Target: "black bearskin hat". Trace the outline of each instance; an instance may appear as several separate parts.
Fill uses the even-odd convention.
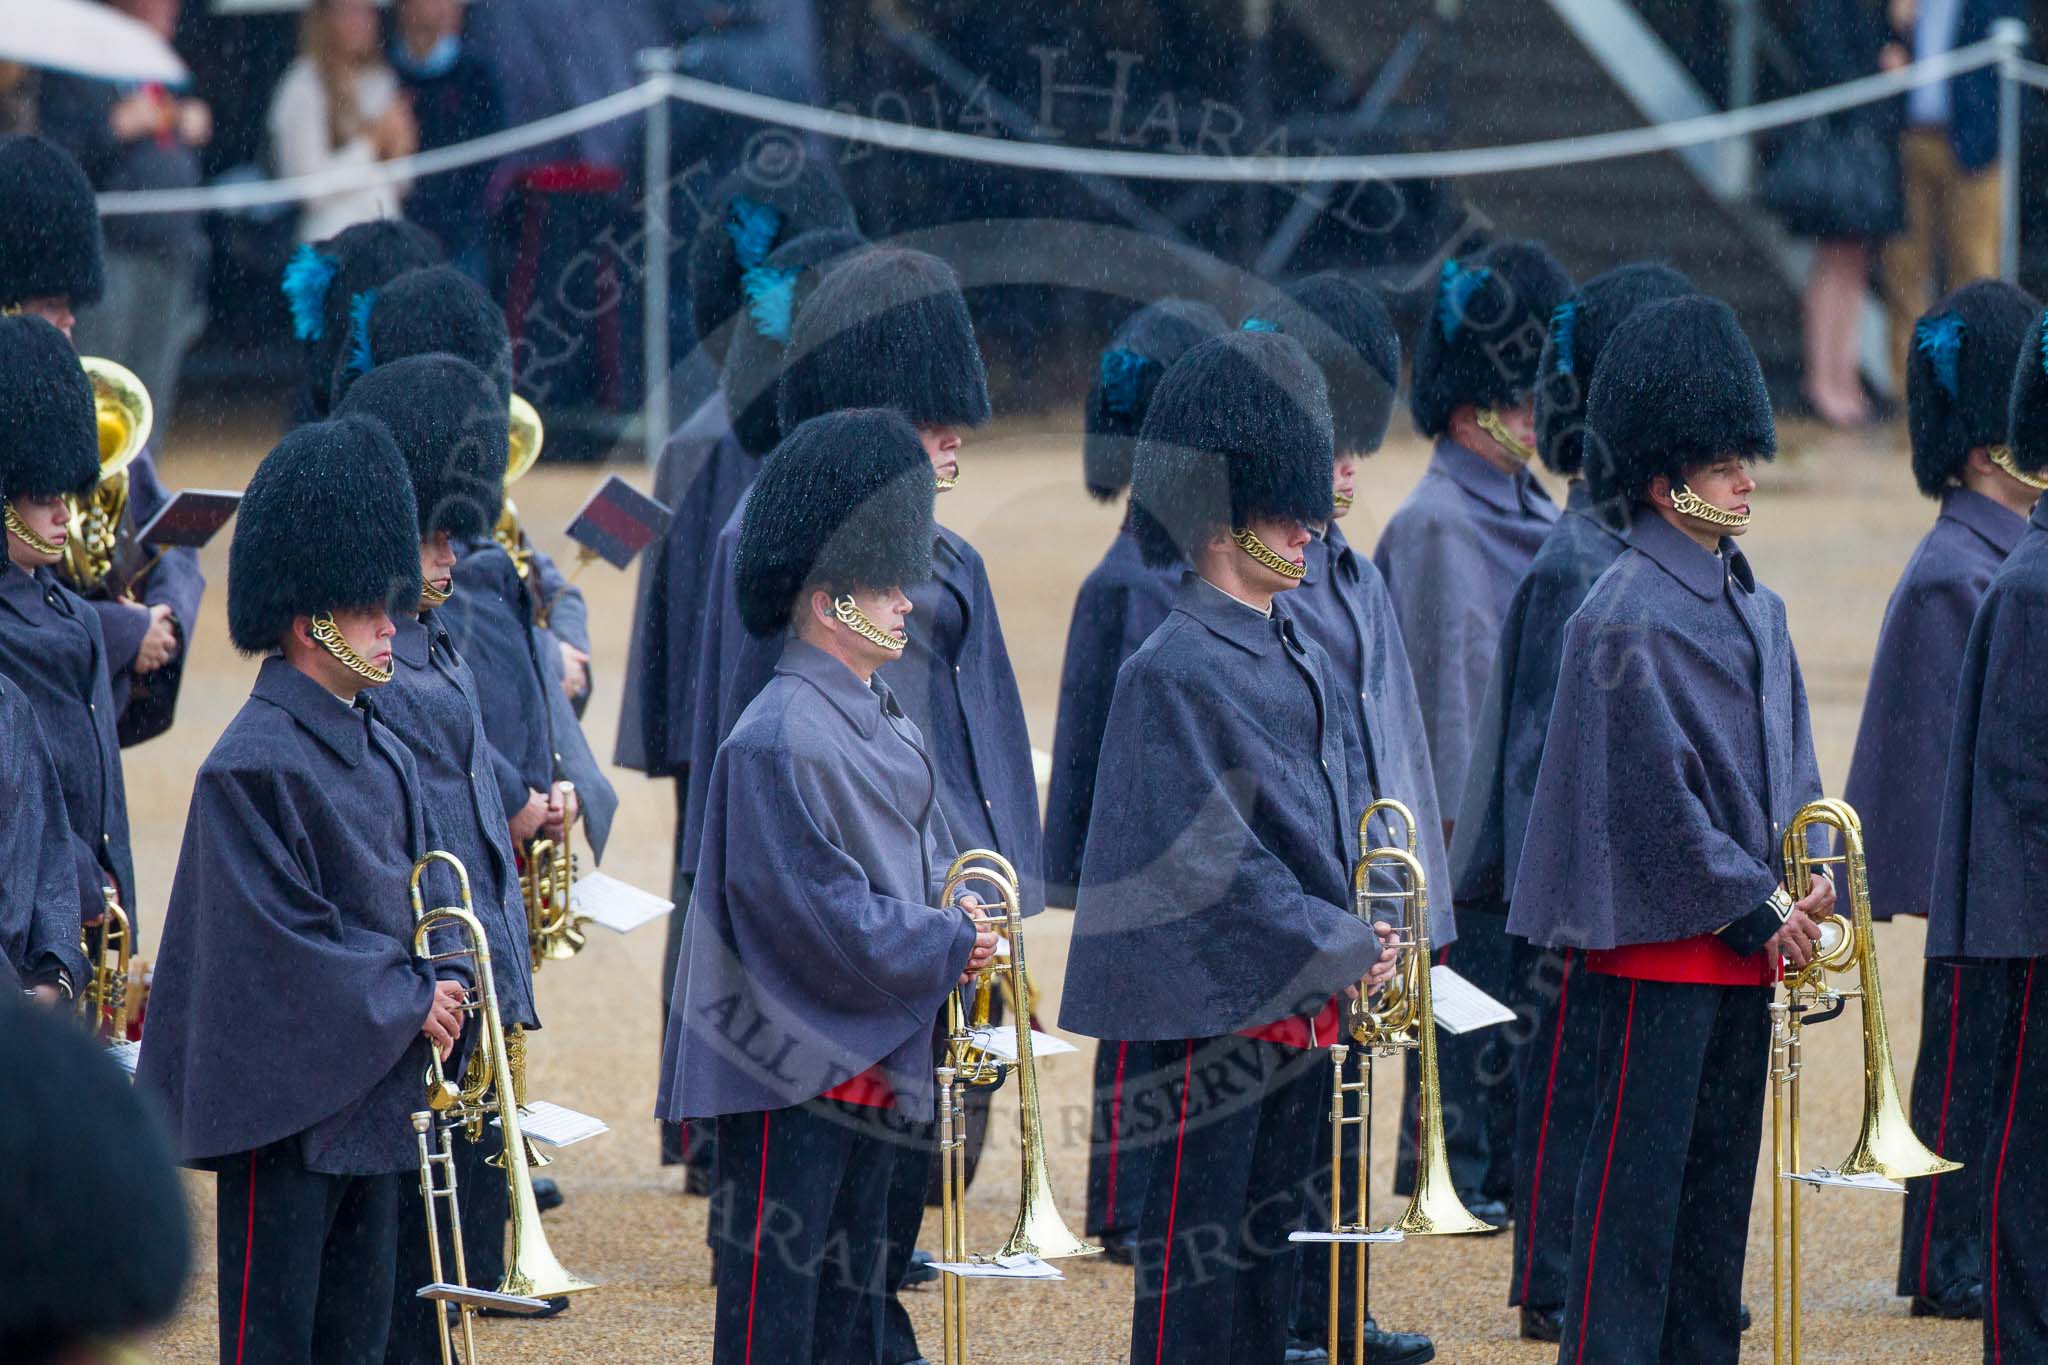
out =
[[[1337,450],[1349,454],[1368,454],[1379,449],[1389,423],[1400,370],[1399,339],[1385,305],[1371,289],[1333,272],[1323,272],[1292,284],[1264,304],[1241,324],[1245,330],[1279,330],[1299,340],[1321,369],[1328,387]]]
[[[1915,480],[1923,494],[1937,498],[1960,474],[1970,449],[2006,443],[2016,362],[2029,328],[2042,309],[2041,303],[2019,287],[1994,278],[1965,284],[1939,301],[1916,324],[1907,360],[1905,379],[1912,465]]]
[[[356,296],[374,289],[409,271],[439,264],[444,256],[435,238],[423,228],[400,219],[381,219],[351,226],[323,242],[299,246],[285,267],[280,286],[290,308],[295,336],[305,344],[309,394],[317,417],[326,415],[332,404],[331,387],[339,358],[348,341],[351,305]]]
[[[799,158],[795,167],[767,168],[748,163],[729,175],[712,190],[689,248],[686,272],[692,318],[699,343],[721,364],[728,343],[723,329],[749,306],[742,279],[746,271],[763,263],[776,247],[816,228],[859,230],[854,210],[825,162],[806,154],[799,144],[791,154]]]
[[[912,249],[878,248],[863,252],[829,272],[796,317],[778,396],[779,421],[785,432],[811,417],[849,407],[897,407],[917,426],[979,426],[990,419],[986,371],[959,283],[951,267],[936,257]]]
[[[261,654],[276,648],[295,617],[384,605],[396,613],[412,610],[420,595],[419,520],[407,467],[382,423],[353,416],[302,426],[287,434],[259,464],[239,506],[230,547],[227,619],[231,641],[245,654]]]
[[[771,451],[781,436],[776,410],[778,382],[795,315],[828,271],[848,254],[866,246],[864,239],[851,229],[823,228],[795,237],[775,249],[761,264],[747,269],[742,276],[743,313],[736,319],[727,344],[723,379],[732,428],[742,448],[757,457]]]
[[[422,539],[438,530],[459,538],[487,535],[502,515],[509,444],[508,409],[490,380],[466,361],[447,353],[402,358],[377,367],[354,383],[336,410],[336,417],[360,416],[380,422],[391,436],[410,473]]]
[[[1131,525],[1147,563],[1162,565],[1188,560],[1194,548],[1216,530],[1244,526],[1252,517],[1269,516],[1308,522],[1326,522],[1333,514],[1334,438],[1326,385],[1321,372],[1299,342],[1282,333],[1227,332],[1195,346],[1169,371],[1154,394],[1136,450],[1131,497]]]
[[[46,497],[61,494],[84,494],[96,484],[100,470],[97,421],[91,385],[70,342],[56,327],[36,316],[0,316],[0,496]]]
[[[331,395],[337,410],[353,381],[378,366],[408,356],[441,352],[461,357],[489,377],[508,406],[512,391],[512,355],[508,328],[501,308],[482,287],[453,267],[435,266],[405,273],[377,289],[358,294],[351,303],[348,345],[339,358]]]
[[[2009,406],[2009,447],[2015,466],[2030,474],[2048,471],[2048,314],[2042,314],[2030,325],[2016,360],[2011,384]]]
[[[1731,308],[1716,299],[1692,294],[1641,307],[1613,331],[1592,381],[1587,413],[1592,439],[1586,472],[1595,500],[1641,500],[1653,478],[1661,474],[1678,483],[1685,469],[1732,454],[1751,459],[1768,459],[1777,450],[1773,414],[1759,363]]]
[[[1585,465],[1582,444],[1588,390],[1605,342],[1622,321],[1643,305],[1696,292],[1692,282],[1680,272],[1659,263],[1632,263],[1604,272],[1589,281],[1553,311],[1541,355],[1534,410],[1537,447],[1545,467],[1565,478],[1577,477]]]
[[[20,1362],[112,1358],[113,1353],[90,1348],[172,1317],[190,1266],[190,1237],[185,1200],[170,1142],[133,1084],[91,1039],[63,1014],[29,1006],[18,997],[0,1002],[0,1139],[0,1168],[8,1172],[10,1227],[0,1249],[0,1358]],[[120,1230],[113,1236],[79,1235],[83,1226]]]
[[[786,625],[800,595],[815,585],[829,589],[907,587],[930,578],[936,489],[931,463],[915,430],[898,411],[872,408],[835,411],[803,422],[768,456],[747,498],[734,564],[738,610],[746,630],[758,637],[770,637]]]
[[[1552,312],[1573,291],[1570,276],[1542,244],[1531,241],[1507,241],[1493,245],[1474,258],[1445,260],[1414,352],[1411,409],[1416,426],[1425,436],[1438,437],[1447,432],[1451,416],[1458,406],[1515,407],[1533,391],[1544,337]]]
[[[1086,400],[1083,450],[1085,482],[1090,495],[1104,502],[1119,496],[1130,486],[1134,446],[1158,383],[1181,355],[1203,340],[1227,330],[1226,320],[1207,303],[1169,297],[1148,305],[1129,317],[1117,330],[1101,357]]]
[[[94,191],[84,172],[70,154],[40,136],[22,134],[0,137],[0,308],[12,307],[29,299],[60,295],[76,310],[99,302],[104,288],[102,235]]]

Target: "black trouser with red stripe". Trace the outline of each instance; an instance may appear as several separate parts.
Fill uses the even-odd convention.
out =
[[[1983,1226],[1987,1249],[1983,1358],[1992,1365],[2029,1365],[2048,1360],[2048,1162],[2041,1159],[2042,1133],[2048,1130],[2048,971],[2039,970],[2044,959],[2013,960],[2002,965],[2007,1004],[1998,1053],[1998,1094],[1983,1161],[1988,1187]]]
[[[1600,1021],[1598,1103],[1578,1182],[1563,1340],[1558,1359],[1566,1365],[1633,1365],[1638,1362],[1733,1362],[1739,1357],[1741,1284],[1751,1203],[1761,1142],[1770,1032],[1767,987],[1684,984],[1616,978],[1606,981]]]
[[[408,1179],[402,1175],[340,1176],[308,1171],[301,1160],[299,1138],[295,1136],[217,1163],[217,1256],[220,1358],[224,1365],[273,1365],[278,1362],[330,1362],[353,1364],[382,1357],[391,1321],[400,1190]]]
[[[1507,1302],[1549,1312],[1564,1307],[1572,1243],[1572,1219],[1578,1180],[1599,1094],[1597,1069],[1602,997],[1610,979],[1586,969],[1583,951],[1538,948],[1524,944],[1519,952],[1528,962],[1521,979],[1539,989],[1533,1030],[1523,1054],[1518,1094],[1513,1266]]]
[[[502,1130],[487,1124],[479,1141],[472,1142],[458,1130],[453,1142],[467,1284],[472,1288],[497,1289],[505,1274],[505,1236],[511,1201],[505,1171],[487,1163],[503,1150]],[[440,1358],[437,1319],[443,1308],[440,1301],[419,1299],[417,1290],[434,1279],[427,1243],[425,1213],[414,1177],[400,1176],[393,1314],[385,1365],[436,1365]],[[457,1277],[445,1202],[434,1210],[440,1232],[443,1280],[451,1282]]]
[[[1138,1227],[1149,1163],[1139,1128],[1146,1123],[1156,1126],[1156,1113],[1147,1118],[1157,1099],[1147,1100],[1148,1092],[1157,1089],[1152,1042],[1104,1039],[1097,1044],[1094,1065],[1094,1084],[1086,1194],[1085,1236],[1110,1239],[1133,1234]]]
[[[1987,1166],[1980,1158],[1995,1113],[2002,1112],[2001,1070],[1994,1047],[2005,1019],[2005,974],[2002,969],[1928,962],[1924,971],[1920,1040],[1911,1083],[1910,1110],[1913,1131],[1936,1151],[1963,1163],[1962,1170],[1906,1182],[1897,1285],[1899,1295],[1947,1299],[1984,1280],[1983,1204]]]
[[[1133,1365],[1279,1362],[1284,1355],[1293,1302],[1296,1256],[1288,1235],[1299,1228],[1313,1155],[1313,1125],[1327,1114],[1330,1066],[1326,1052],[1232,1036],[1156,1043],[1164,1093],[1171,1099],[1171,1126],[1148,1149],[1152,1159],[1137,1245],[1130,1359]]]
[[[878,1350],[878,1308],[883,1292],[883,1215],[897,1152],[885,1111],[820,1098],[786,1109],[717,1118],[718,1161],[709,1226],[715,1261],[716,1303],[713,1360],[723,1363],[841,1362],[871,1365]]]

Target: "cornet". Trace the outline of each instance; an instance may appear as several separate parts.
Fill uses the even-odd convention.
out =
[[[136,966],[132,954],[133,938],[129,920],[113,887],[103,887],[103,917],[99,926],[97,951],[89,934],[82,935],[80,949],[89,966],[89,974],[78,995],[77,1008],[81,1017],[103,1042],[114,1044],[127,1042],[140,991],[131,989],[131,978]]]
[[[585,945],[585,917],[575,914],[571,906],[571,890],[577,873],[572,829],[565,827],[559,841],[542,837],[525,846],[521,885],[528,921],[531,967],[537,972],[546,960],[565,960],[575,956]],[[567,782],[558,784],[566,797],[574,788]]]

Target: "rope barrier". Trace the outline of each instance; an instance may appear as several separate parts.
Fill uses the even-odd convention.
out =
[[[642,111],[665,97],[773,125],[894,150],[1027,170],[1138,179],[1248,183],[1459,178],[1545,169],[1653,154],[1758,133],[1891,98],[1908,90],[2000,64],[2003,48],[1987,40],[1899,68],[1767,103],[1639,128],[1496,147],[1374,155],[1246,156],[1108,150],[1009,140],[909,125],[783,100],[676,74],[662,74],[587,105],[477,139],[370,166],[353,166],[293,178],[186,190],[118,191],[99,195],[102,216],[235,209],[292,203],[322,195],[390,185],[506,156]],[[2048,65],[2013,62],[2016,79],[2034,88],[2048,88]]]

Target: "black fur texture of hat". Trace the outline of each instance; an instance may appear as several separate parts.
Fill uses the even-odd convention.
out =
[[[711,191],[691,242],[686,269],[693,324],[700,344],[722,365],[728,343],[727,324],[736,322],[749,303],[744,287],[744,272],[763,263],[779,245],[821,227],[859,231],[854,211],[828,165],[797,147],[797,164],[763,167],[750,163],[731,173]]]
[[[481,286],[451,266],[432,266],[400,275],[377,289],[358,294],[351,304],[349,344],[339,357],[331,396],[337,409],[356,378],[383,364],[409,356],[440,352],[459,356],[490,378],[508,406],[512,391],[512,359],[509,331],[501,308]]]
[[[245,654],[261,654],[277,647],[295,617],[384,606],[395,613],[412,611],[420,596],[419,520],[408,470],[384,425],[359,416],[304,425],[287,434],[257,467],[239,505],[230,547],[227,620],[232,643]]]
[[[443,353],[403,358],[377,367],[353,384],[337,409],[336,417],[364,417],[380,422],[389,433],[410,474],[422,539],[439,530],[456,537],[481,537],[494,527],[502,514],[509,445],[509,414],[491,381],[472,365],[453,355]]]
[[[849,407],[894,406],[918,426],[974,427],[987,423],[991,414],[985,368],[964,298],[953,269],[939,258],[912,249],[876,248],[861,253],[830,271],[797,314],[778,392],[779,422],[786,432],[812,417]]]
[[[69,340],[56,327],[36,316],[0,316],[0,496],[44,497],[89,492],[99,478],[98,427],[91,385]]]
[[[1216,531],[1244,526],[1255,516],[1324,523],[1333,515],[1334,438],[1325,379],[1301,343],[1283,333],[1230,331],[1196,345],[1169,371],[1156,390],[1137,446],[1131,495],[1131,525],[1147,563],[1162,565],[1192,560],[1194,550]]]
[[[1624,265],[1594,277],[1553,311],[1541,356],[1534,411],[1538,453],[1546,468],[1565,478],[1577,477],[1584,466],[1582,440],[1586,422],[1586,401],[1591,380],[1608,337],[1626,318],[1642,305],[1696,292],[1690,279],[1663,264],[1644,262]]]
[[[0,137],[0,309],[38,298],[63,295],[75,310],[97,303],[104,290],[103,240],[94,191],[83,170],[70,154],[46,139],[28,133]]]
[[[745,629],[757,637],[772,636],[786,625],[800,596],[808,590],[907,587],[930,578],[936,489],[931,463],[914,428],[898,411],[872,408],[835,411],[803,422],[767,457],[747,499],[734,565],[738,609]]]
[[[2042,304],[2019,287],[1994,278],[1965,284],[1936,303],[1915,325],[1906,367],[1907,414],[1914,477],[1923,494],[1936,498],[1959,477],[1971,449],[2007,443],[2015,366],[2029,328],[2042,311]]]
[[[1534,241],[1506,241],[1491,246],[1476,257],[1444,261],[1413,357],[1411,411],[1418,430],[1429,437],[1443,436],[1457,407],[1514,407],[1527,399],[1535,386],[1541,351],[1551,314],[1574,289],[1569,275],[1544,246]]]
[[[1124,321],[1101,356],[1086,400],[1083,450],[1085,487],[1096,500],[1109,501],[1122,495],[1130,485],[1135,445],[1157,384],[1184,353],[1203,340],[1227,330],[1228,323],[1211,305],[1196,301],[1169,297],[1149,304]]]
[[[442,263],[443,253],[436,239],[425,229],[401,219],[380,219],[352,226],[319,243],[301,245],[286,264],[280,286],[290,308],[295,336],[305,345],[309,395],[317,417],[331,410],[333,380],[339,358],[348,343],[352,300],[407,272]]]
[[[66,1012],[34,1007],[12,991],[0,1010],[0,1161],[10,1181],[10,1228],[0,1247],[0,1360],[49,1362],[111,1358],[108,1343],[173,1316],[191,1263],[191,1230],[171,1142],[136,1087]],[[120,1231],[112,1236],[79,1236],[87,1224]]]
[[[856,231],[823,227],[783,242],[761,263],[742,272],[744,309],[730,330],[723,377],[733,431],[743,449],[758,457],[772,450],[782,435],[776,410],[778,384],[795,316],[830,268],[867,245]]]
[[[1328,388],[1337,450],[1354,456],[1378,450],[1389,424],[1400,371],[1400,345],[1394,324],[1382,300],[1368,287],[1333,272],[1323,272],[1290,284],[1243,321],[1245,330],[1279,330],[1299,340],[1322,371]]]
[[[2010,388],[2008,445],[2014,462],[2023,472],[2036,473],[2048,472],[2048,312],[2037,316],[2030,326],[2016,360]]]
[[[1678,484],[1686,469],[1730,455],[1768,460],[1777,450],[1773,413],[1758,361],[1732,310],[1718,300],[1697,294],[1643,306],[1622,323],[1609,339],[1593,378],[1587,409],[1592,438],[1585,445],[1588,486],[1597,501],[1641,500],[1653,478],[1661,474]]]

